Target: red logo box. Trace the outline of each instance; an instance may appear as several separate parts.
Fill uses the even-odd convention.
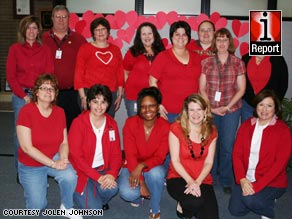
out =
[[[272,10],[254,11],[250,10],[249,13],[249,24],[250,32],[249,54],[252,56],[266,55],[271,56],[282,56],[282,10]]]

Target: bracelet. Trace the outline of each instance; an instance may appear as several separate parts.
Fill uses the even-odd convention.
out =
[[[55,161],[53,160],[50,165],[49,167],[52,168],[54,168],[55,164]]]
[[[81,99],[81,100],[87,97],[85,96],[79,98]]]
[[[228,105],[225,107],[227,107],[227,111],[230,112],[230,109]]]

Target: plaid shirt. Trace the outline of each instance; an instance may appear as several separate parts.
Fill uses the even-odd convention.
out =
[[[240,59],[233,55],[229,55],[227,62],[223,65],[221,65],[218,59],[218,55],[209,57],[202,61],[202,74],[206,74],[207,89],[207,93],[211,106],[211,108],[215,108],[228,105],[234,95],[237,91],[237,77],[241,75],[245,74],[246,71],[244,62]],[[238,110],[242,104],[240,100],[230,108],[231,112]],[[220,101],[215,101],[215,95],[217,91],[221,92],[221,96]]]

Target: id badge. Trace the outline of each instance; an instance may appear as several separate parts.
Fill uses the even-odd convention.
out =
[[[56,50],[55,58],[57,59],[61,59],[62,57],[62,50],[58,49],[59,50]]]
[[[216,91],[215,95],[215,99],[214,97],[215,101],[219,102],[221,98],[221,92],[217,91]]]
[[[137,103],[134,103],[134,112],[137,113]]]
[[[115,131],[114,130],[110,130],[109,133],[109,140],[111,141],[115,141]]]

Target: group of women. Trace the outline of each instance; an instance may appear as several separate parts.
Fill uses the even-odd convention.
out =
[[[67,209],[69,218],[83,218],[79,215],[72,216],[73,199],[79,208],[86,209],[91,208],[108,210],[110,199],[119,192],[121,198],[138,208],[143,199],[149,199],[149,219],[160,219],[160,203],[165,181],[169,194],[178,202],[177,215],[181,218],[219,218],[218,208],[213,185],[218,179],[225,193],[232,193],[228,210],[234,215],[242,216],[252,211],[265,217],[273,218],[275,200],[283,194],[287,185],[287,178],[285,170],[291,151],[291,141],[290,130],[281,120],[281,104],[275,92],[281,88],[282,99],[286,91],[282,86],[278,86],[280,79],[274,74],[283,74],[284,79],[289,72],[279,72],[274,67],[275,62],[285,64],[284,58],[266,57],[259,62],[252,57],[246,64],[234,55],[235,49],[232,36],[228,29],[222,28],[216,31],[213,22],[203,21],[198,28],[199,41],[191,41],[191,27],[186,21],[177,21],[170,26],[169,37],[172,44],[171,48],[165,49],[155,25],[148,23],[143,23],[138,27],[133,45],[127,52],[123,61],[120,49],[108,42],[111,27],[105,17],[93,20],[90,27],[93,41],[81,46],[77,56],[74,87],[78,90],[83,111],[73,122],[69,130],[68,141],[64,112],[55,104],[58,93],[58,84],[53,74],[43,74],[38,76],[31,92],[32,102],[21,108],[17,124],[17,133],[20,146],[18,167],[20,182],[24,189],[27,208],[45,209],[46,205],[46,195],[47,175],[52,176],[58,181],[61,192],[61,209]],[[123,161],[118,127],[113,117],[120,104],[125,86],[125,100],[128,117],[123,128],[124,161]],[[242,106],[242,97],[250,98],[256,95],[255,102],[246,101],[254,112],[241,126],[236,137]],[[36,21],[32,20],[23,32],[26,45],[32,35],[37,35],[39,30]],[[8,57],[8,70],[13,71],[11,57]],[[19,90],[26,92],[25,83],[20,85]],[[251,91],[247,94],[246,84]],[[236,185],[232,188],[234,181],[234,172]]]

